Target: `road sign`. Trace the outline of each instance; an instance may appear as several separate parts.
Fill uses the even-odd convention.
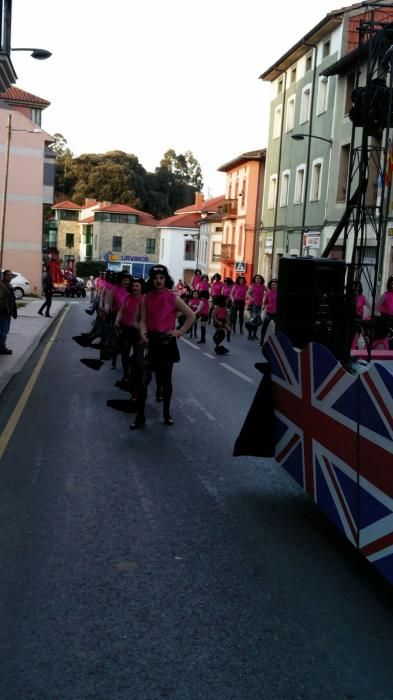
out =
[[[235,262],[235,272],[244,273],[246,272],[246,265],[247,265],[245,261],[240,261],[242,262]]]

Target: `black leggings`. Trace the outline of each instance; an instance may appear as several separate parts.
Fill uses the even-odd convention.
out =
[[[265,335],[269,325],[271,321],[275,321],[276,317],[276,313],[271,313],[265,312],[265,317],[262,324],[261,331],[260,345],[263,345]]]
[[[46,315],[49,316],[49,313],[52,301],[52,294],[50,291],[49,293],[45,293],[45,302],[44,302],[39,310],[39,314],[40,312],[41,314],[46,307]]]
[[[172,380],[173,362],[166,362],[161,364],[156,367],[156,379],[157,383],[161,388],[163,399],[163,413],[164,419],[170,417],[170,405],[172,394]]]
[[[231,323],[233,330],[236,330],[237,313],[239,316],[239,325],[240,331],[242,331],[244,318],[245,300],[234,300],[231,311]]]

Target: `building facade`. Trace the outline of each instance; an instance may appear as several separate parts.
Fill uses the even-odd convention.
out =
[[[245,153],[218,168],[219,171],[226,173],[226,190],[225,199],[222,210],[223,230],[221,252],[221,273],[223,277],[230,277],[234,279],[240,274],[244,274],[248,284],[257,272],[263,274],[263,270],[258,268],[259,261],[256,257],[256,244],[260,227],[260,212],[264,181],[266,150],[261,149]]]
[[[20,272],[29,280],[32,292],[41,294],[42,272],[42,250],[43,208],[44,204],[52,204],[54,195],[54,166],[55,156],[49,147],[53,140],[51,135],[41,129],[41,112],[48,106],[49,102],[18,88],[13,87],[0,94],[0,184],[2,216],[4,230],[0,233],[2,256],[2,267]]]
[[[368,17],[365,6],[360,3],[329,13],[259,77],[272,85],[273,97],[271,103],[261,229],[258,242],[259,268],[270,269],[273,275],[277,275],[279,259],[284,255],[305,255],[318,256],[323,252],[346,209],[352,132],[352,123],[349,117],[356,77],[353,60],[349,60],[359,43],[359,22]],[[371,203],[377,195],[377,178],[371,173],[368,196]],[[336,257],[344,256],[342,235],[331,254]],[[386,19],[393,10],[389,7],[375,11]],[[376,241],[369,238],[368,253],[372,259]]]

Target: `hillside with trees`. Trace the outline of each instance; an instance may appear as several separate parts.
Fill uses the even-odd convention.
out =
[[[94,198],[101,201],[125,204],[150,213],[157,219],[172,215],[175,210],[193,203],[195,198],[195,192],[203,190],[202,172],[199,163],[190,151],[179,155],[172,149],[167,150],[154,173],[146,171],[136,155],[126,153],[122,151],[111,151],[101,154],[83,154],[75,158],[67,146],[67,140],[60,134],[55,134],[55,141],[52,147],[56,155],[55,202],[68,199],[80,204],[84,203],[85,198]]]

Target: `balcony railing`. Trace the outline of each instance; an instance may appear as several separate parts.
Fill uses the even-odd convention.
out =
[[[225,199],[222,208],[223,217],[226,218],[233,218],[237,216],[238,207],[238,203],[237,199]]]
[[[222,244],[221,247],[221,260],[224,261],[229,261],[234,260],[235,252],[235,245],[233,244]]]

